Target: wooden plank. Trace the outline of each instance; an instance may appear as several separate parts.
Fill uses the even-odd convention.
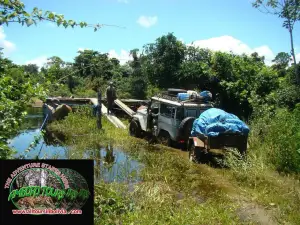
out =
[[[121,101],[118,99],[117,99],[114,101],[116,105],[118,105],[123,111],[124,109],[124,112],[128,114],[128,115],[132,117],[132,116],[136,113]]]
[[[110,122],[116,127],[119,128],[126,129],[126,127],[123,123],[123,122],[119,120],[116,116],[112,115],[108,115],[107,112],[107,108],[102,104],[101,110],[103,115],[105,115]]]
[[[119,120],[116,116],[112,115],[107,115],[107,109],[102,103],[101,112],[102,110],[102,115],[105,115],[110,122],[116,127],[119,128],[126,129],[126,127],[123,123],[123,122]],[[57,98],[58,99],[64,101],[62,100],[69,101],[87,101],[91,102],[94,106],[98,105],[98,99],[96,98]],[[122,104],[130,110],[129,112],[131,113],[131,110],[134,113],[131,109],[124,104]],[[49,98],[46,100],[51,101],[55,99],[55,98]]]
[[[93,105],[98,105],[98,101],[97,98],[90,98],[90,102],[91,101]]]

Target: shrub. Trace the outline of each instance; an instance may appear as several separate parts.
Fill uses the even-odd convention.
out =
[[[286,109],[277,109],[272,117],[271,117],[269,113],[265,113],[265,115],[260,114],[253,120],[251,125],[252,131],[250,138],[251,151],[254,151],[254,154],[259,157],[263,157],[265,164],[274,166],[279,172],[300,172],[300,127],[298,123],[297,123],[300,119],[300,108],[298,105],[293,111],[289,111]]]

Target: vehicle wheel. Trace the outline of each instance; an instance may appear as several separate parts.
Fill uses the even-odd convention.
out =
[[[195,120],[195,118],[193,117],[188,117],[183,120],[182,121],[179,126],[179,138],[185,141],[186,142],[188,142],[190,135],[191,137],[191,132],[193,124],[193,123]],[[186,148],[182,148],[182,150],[186,151],[188,149]]]
[[[172,140],[168,132],[164,131],[161,131],[158,138],[160,143],[167,146],[172,147]]]
[[[129,127],[129,131],[130,135],[136,137],[140,137],[141,135],[141,130],[140,126],[137,121],[133,120],[130,123]]]

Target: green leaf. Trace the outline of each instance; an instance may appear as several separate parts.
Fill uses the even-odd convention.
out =
[[[66,29],[68,26],[68,24],[66,20],[63,22],[63,25]]]
[[[55,19],[55,14],[51,12],[50,12],[48,16],[48,18],[52,20]]]
[[[24,11],[21,13],[26,17],[30,17],[31,16],[28,12]]]
[[[69,19],[68,24],[73,27],[76,25],[75,21],[71,20],[70,21]]]
[[[27,19],[25,20],[28,27],[30,26],[35,22],[31,19]]]
[[[38,13],[38,8],[36,6],[33,10],[33,13]]]
[[[57,25],[60,26],[62,22],[63,21],[59,19],[57,22]]]
[[[43,12],[41,11],[43,10],[39,10],[38,12],[38,16],[41,17]]]

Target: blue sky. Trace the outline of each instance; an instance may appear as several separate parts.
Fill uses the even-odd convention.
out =
[[[99,23],[116,25],[126,27],[126,29],[111,27],[104,27],[95,33],[92,28],[84,28],[66,29],[62,27],[57,27],[48,22],[41,23],[36,26],[24,27],[18,24],[13,24],[0,28],[0,46],[5,47],[5,55],[18,64],[35,63],[42,65],[48,57],[55,55],[70,62],[76,56],[78,49],[91,49],[103,52],[110,52],[110,55],[119,58],[123,63],[129,58],[128,53],[131,49],[140,48],[145,44],[152,42],[160,36],[172,31],[180,39],[188,44],[192,42],[197,46],[226,51],[232,50],[237,53],[256,51],[265,56],[268,64],[279,51],[290,52],[289,33],[282,26],[282,21],[275,16],[263,14],[251,6],[251,0],[140,0],[22,0],[29,12],[35,6],[42,9],[53,11],[60,14],[64,14],[67,19],[73,19],[77,21],[85,21],[89,23]],[[300,21],[296,26],[294,32],[294,41],[299,60],[300,58]]]

